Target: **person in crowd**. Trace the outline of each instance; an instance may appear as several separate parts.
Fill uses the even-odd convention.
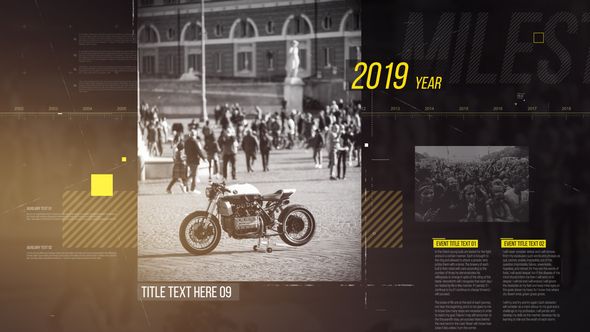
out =
[[[529,193],[527,189],[527,179],[523,177],[513,176],[511,180],[511,187],[508,187],[504,194],[505,200],[509,206],[515,218],[521,221],[528,221],[529,217]]]
[[[265,172],[269,171],[269,156],[272,149],[272,138],[267,132],[265,127],[259,131],[259,144],[263,170]]]
[[[158,134],[156,124],[152,119],[148,124],[147,129],[147,135],[148,149],[150,156],[154,156],[158,155],[157,138]]]
[[[199,127],[199,121],[198,123],[197,119],[193,118],[191,122],[187,125],[189,132],[193,130],[194,130],[198,131]]]
[[[486,207],[488,222],[511,222],[515,221],[509,206],[506,202],[504,195],[504,191],[503,184],[500,179],[498,182],[494,182],[491,187],[492,193],[491,197],[486,203]]]
[[[327,127],[326,120],[326,115],[324,111],[320,111],[318,118],[318,128],[320,132],[320,133],[324,134]]]
[[[301,128],[300,139],[305,145],[310,140],[314,131],[313,124],[313,118],[311,114],[312,113],[306,112],[301,117]]]
[[[286,127],[285,129],[288,143],[287,144],[286,149],[292,149],[294,145],[294,140],[296,132],[294,117],[295,117],[293,113],[286,121]],[[295,109],[294,112],[296,112]]]
[[[202,129],[202,133],[204,137],[209,135],[213,133],[213,129],[211,128],[209,120],[206,120],[204,125]]]
[[[256,137],[252,136],[252,129],[245,129],[245,135],[242,140],[242,150],[244,151],[246,160],[247,170],[248,173],[253,172],[252,164],[256,158],[257,153],[259,148],[259,143]]]
[[[161,125],[163,129],[163,133],[164,135],[163,140],[164,144],[169,141],[168,140],[170,135],[170,128],[166,117],[162,117],[161,121]]]
[[[334,167],[336,166],[337,152],[341,149],[340,142],[340,129],[338,124],[333,124],[328,134],[327,139],[327,148],[329,160],[329,175],[330,180],[338,180],[334,175]]]
[[[435,202],[435,187],[431,184],[426,184],[418,189],[419,199],[415,207],[415,220],[420,221],[429,222],[438,221],[438,217],[440,209],[436,207]]]
[[[461,205],[459,209],[461,215],[460,222],[483,222],[486,214],[485,208],[477,198],[477,191],[475,186],[471,184],[465,186],[462,193]]]
[[[182,133],[178,131],[174,130],[172,132],[173,138],[171,143],[171,147],[173,151],[178,144],[178,143],[183,140]]]
[[[347,126],[340,135],[340,147],[337,151],[337,178],[344,180],[346,176],[346,169],[348,160],[347,156],[352,146],[352,141],[351,128]]]
[[[281,101],[281,110],[286,110],[287,104],[287,100],[283,98]]]
[[[222,130],[224,130],[228,129],[231,123],[230,118],[230,110],[226,107],[224,107],[224,111],[222,113],[221,120],[220,118],[220,123]]]
[[[278,120],[278,115],[274,115],[276,116],[271,117],[269,125],[270,132],[272,139],[273,144],[275,148],[277,147],[279,143],[281,126]]]
[[[233,180],[236,180],[236,162],[237,146],[238,144],[236,140],[235,134],[232,128],[222,130],[218,142],[222,152],[223,171],[223,175],[224,179],[228,179],[228,164],[231,164],[231,175]]]
[[[148,119],[151,121],[157,121],[159,118],[159,110],[157,106],[153,106],[151,110],[150,117]]]
[[[354,138],[354,142],[353,144],[357,163],[356,167],[361,167],[362,143],[361,131],[360,126],[355,126]]]
[[[162,156],[165,140],[165,132],[164,127],[161,121],[157,121],[159,122],[156,122],[156,129],[157,133],[156,138],[156,143],[157,151],[159,156]]]
[[[233,114],[231,118],[231,121],[235,130],[236,134],[237,144],[241,143],[242,133],[244,126],[245,117],[244,116],[241,109],[237,103],[236,105]]]
[[[332,114],[334,117],[334,122],[339,123],[340,123],[341,118],[342,114],[341,110],[335,100],[333,100],[331,105],[330,106]]]
[[[254,134],[258,133],[258,132],[263,120],[262,110],[259,106],[255,106],[255,117],[253,121],[252,121],[250,125],[250,129],[252,130],[252,134]]]
[[[313,135],[310,139],[309,142],[309,146],[312,148],[313,152],[314,167],[317,168],[322,168],[322,151],[325,145],[325,142],[323,134],[321,133],[319,129],[316,129]]]
[[[183,151],[184,149],[184,144],[181,140],[175,147],[173,152],[174,156],[173,161],[174,159],[173,171],[172,178],[166,190],[167,193],[171,194],[171,190],[173,186],[177,181],[181,180],[181,188],[182,192],[187,192],[187,176],[186,157]]]
[[[194,129],[189,132],[189,135],[186,140],[184,146],[186,157],[186,161],[188,169],[189,177],[191,184],[190,191],[193,193],[199,194],[200,192],[196,190],[197,177],[198,173],[198,167],[201,159],[206,159],[206,155],[203,153],[203,149],[198,139],[196,129]]]
[[[459,184],[456,178],[451,176],[447,180],[445,189],[440,200],[442,205],[441,208],[441,212],[440,219],[444,221],[455,221],[459,220],[460,216],[460,197]]]
[[[213,175],[219,174],[219,160],[218,155],[220,151],[220,148],[214,134],[213,130],[205,131],[205,128],[209,128],[206,125],[203,129],[204,141],[204,148],[206,152],[208,164],[208,178],[210,181]]]
[[[288,112],[286,108],[285,109],[281,109],[280,116],[280,127],[284,129],[286,125],[285,124],[286,121],[288,117]]]
[[[214,109],[214,113],[215,127],[217,127],[222,116],[222,108],[219,104],[217,105],[216,105]]]
[[[142,100],[140,107],[140,120],[142,124],[145,124],[149,110],[149,105],[147,102],[143,101]]]
[[[332,124],[336,123],[335,120],[332,109],[331,109],[330,105],[326,105],[325,114],[325,120],[326,128],[331,128]]]

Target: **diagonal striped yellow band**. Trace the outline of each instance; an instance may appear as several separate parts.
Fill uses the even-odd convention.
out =
[[[62,228],[62,244],[64,248],[99,248],[103,249],[112,248],[137,248],[137,204],[136,193],[131,191],[115,191],[112,196],[91,196],[89,191],[66,191],[62,196],[63,217]]]
[[[363,246],[367,248],[403,248],[403,196],[401,191],[365,191],[362,196],[362,237]]]

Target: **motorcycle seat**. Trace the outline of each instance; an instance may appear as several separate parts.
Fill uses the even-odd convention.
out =
[[[282,189],[280,190],[279,190],[274,193],[262,195],[262,200],[269,201],[277,201],[288,198],[290,196],[297,190],[293,189]]]

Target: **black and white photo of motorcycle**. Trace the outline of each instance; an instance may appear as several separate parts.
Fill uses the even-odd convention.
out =
[[[220,241],[222,228],[232,239],[258,239],[258,244],[253,246],[254,252],[261,248],[261,244],[266,244],[266,252],[271,253],[270,237],[278,236],[287,244],[293,246],[301,246],[307,244],[313,236],[315,231],[315,220],[313,215],[306,207],[296,204],[291,204],[289,199],[296,189],[283,189],[271,194],[262,195],[255,186],[248,184],[237,184],[226,186],[224,182],[219,183],[213,182],[206,188],[206,195],[209,202],[206,210],[200,210],[190,213],[181,223],[179,235],[183,247],[190,253],[196,255],[201,255],[209,253],[216,248]]]

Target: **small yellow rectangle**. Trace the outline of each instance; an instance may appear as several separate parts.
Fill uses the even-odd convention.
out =
[[[546,239],[501,239],[501,248],[546,248]]]
[[[95,197],[98,196],[113,196],[113,174],[91,174],[91,196]]]
[[[122,156],[121,158],[121,162],[125,163],[126,161],[127,163],[127,159],[126,156]]]
[[[544,32],[533,32],[533,44],[544,44]]]
[[[478,248],[478,239],[451,239],[437,238],[433,238],[433,249],[443,249],[447,248],[451,249],[464,248]]]

